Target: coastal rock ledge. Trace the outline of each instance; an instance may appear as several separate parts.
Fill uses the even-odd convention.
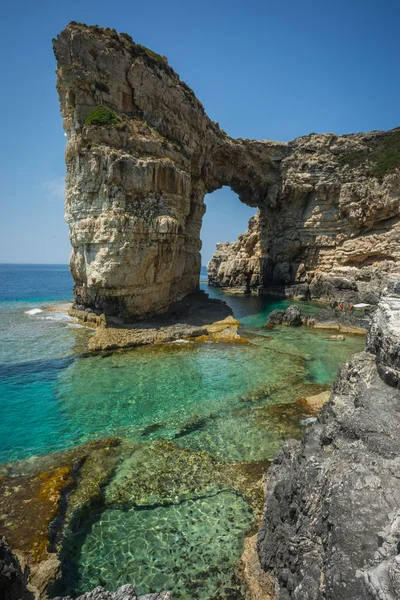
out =
[[[277,600],[395,600],[400,598],[400,435],[400,281],[391,281],[375,312],[367,338],[366,349],[340,370],[330,400],[324,405],[317,422],[307,430],[301,443],[293,441],[285,443],[268,472],[267,496],[263,520],[258,536],[258,552],[262,567],[276,578]]]
[[[128,34],[72,22],[52,41],[57,62],[57,85],[64,128],[68,141],[65,155],[67,168],[65,213],[72,245],[71,266],[76,304],[101,314],[145,318],[168,311],[169,305],[198,290],[200,267],[200,231],[205,208],[204,195],[227,185],[248,205],[259,209],[248,230],[236,243],[221,245],[208,269],[211,283],[248,290],[282,286],[285,292],[294,296],[371,302],[375,303],[391,272],[399,272],[400,244],[399,194],[400,186],[400,130],[348,135],[312,134],[287,142],[231,138],[209,119],[194,93],[169,66],[166,58],[136,43]]]

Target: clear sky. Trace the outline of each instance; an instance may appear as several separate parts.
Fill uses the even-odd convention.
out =
[[[0,148],[1,173],[0,200],[0,262],[33,262],[66,263],[70,252],[67,231],[63,218],[64,139],[55,86],[55,62],[50,41],[72,20],[111,27],[131,34],[134,40],[168,57],[169,63],[193,89],[211,118],[233,137],[286,140],[312,132],[343,133],[393,128],[400,125],[399,29],[400,5],[399,0],[288,0],[281,2],[266,0],[203,0],[199,3],[188,0],[114,0],[69,0],[65,2],[58,0],[5,0],[2,5],[0,47],[2,61],[0,103],[1,125]],[[207,197],[207,212],[202,232],[204,263],[208,260],[217,241],[235,240],[254,211],[241,203],[233,192],[225,188]]]

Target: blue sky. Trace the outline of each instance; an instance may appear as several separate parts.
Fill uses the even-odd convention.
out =
[[[130,33],[134,40],[168,57],[169,63],[192,88],[203,103],[209,116],[233,137],[286,140],[312,132],[343,133],[393,128],[400,125],[399,33],[400,5],[399,1],[339,0],[328,2],[312,0],[261,1],[209,0],[194,3],[189,0],[116,1],[88,0],[3,2],[0,44],[2,63],[0,105],[2,124],[0,140],[1,179],[0,196],[0,262],[67,262],[70,251],[67,230],[63,217],[64,139],[55,86],[55,63],[50,40],[72,20],[112,27]],[[204,248],[203,263],[209,258],[217,241],[235,240],[254,211],[241,203],[232,191],[224,188],[207,197],[207,211],[202,232]]]

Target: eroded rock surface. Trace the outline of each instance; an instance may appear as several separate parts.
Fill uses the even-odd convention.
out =
[[[302,297],[331,297],[339,289],[342,300],[374,300],[388,273],[399,268],[399,171],[381,169],[385,153],[398,150],[400,130],[341,136],[312,134],[286,143],[229,138],[205,113],[202,105],[163,57],[133,42],[129,35],[72,22],[54,41],[58,79],[57,85],[67,142],[66,157],[67,166],[65,211],[72,245],[71,270],[75,283],[75,301],[100,313],[145,317],[164,312],[175,301],[198,289],[200,266],[200,229],[205,208],[204,195],[224,185],[230,186],[246,204],[260,209],[237,243],[221,245],[209,268],[211,282],[246,289],[281,285]]]
[[[400,558],[399,551],[400,529],[400,445],[398,432],[400,427],[400,393],[394,372],[398,366],[399,286],[393,282],[385,294],[374,316],[368,338],[367,349],[342,368],[335,383],[333,393],[318,417],[318,422],[307,431],[301,443],[293,441],[285,444],[268,473],[267,497],[263,521],[258,538],[258,551],[263,568],[276,576],[278,587],[277,599],[340,600],[394,600],[400,597]]]
[[[170,600],[170,596],[169,592],[165,592],[143,595],[138,597],[134,588],[129,584],[119,588],[114,592],[110,592],[101,587],[97,587],[91,591],[79,596],[76,600]],[[66,597],[58,597],[53,600],[73,600],[70,596]]]

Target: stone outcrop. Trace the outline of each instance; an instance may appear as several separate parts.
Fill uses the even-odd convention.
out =
[[[303,321],[300,308],[294,305],[290,305],[286,310],[278,309],[274,310],[269,314],[268,319],[268,325],[279,325],[283,324],[287,326],[297,326],[302,325]]]
[[[135,589],[129,584],[119,588],[114,592],[110,592],[101,587],[98,587],[78,597],[76,600],[170,600],[170,595],[168,592],[164,592],[137,596]],[[53,600],[73,600],[69,595],[68,597],[58,597]]]
[[[389,285],[373,317],[373,322],[367,337],[367,348],[339,371],[332,395],[323,408],[316,423],[307,430],[302,442],[287,442],[276,458],[268,473],[267,496],[263,520],[258,537],[258,551],[262,567],[276,578],[278,600],[372,600],[394,600],[400,597],[400,478],[400,439],[398,434],[400,426],[398,377],[399,369],[398,337],[400,298],[398,281]]]
[[[230,185],[243,201],[253,206],[275,201],[277,194],[277,164],[288,151],[287,144],[233,140],[205,115],[204,109],[191,90],[169,66],[165,58],[133,42],[129,36],[111,30],[71,23],[54,41],[58,78],[57,86],[65,130],[68,140],[66,152],[67,167],[65,212],[73,249],[70,264],[75,284],[76,303],[110,314],[126,314],[142,317],[164,312],[171,303],[198,289],[200,266],[200,227],[205,210],[204,195],[224,185]],[[106,117],[96,119],[90,109],[107,106]]]
[[[26,587],[26,579],[22,571],[21,567],[17,558],[12,552],[8,545],[2,536],[0,536],[0,600],[20,600],[25,599],[27,600],[31,597]]]
[[[384,173],[375,166],[386,157],[390,146],[400,157],[400,131],[398,130],[341,136],[312,134],[287,143],[291,153],[280,161],[280,186],[276,205],[262,206],[245,234],[240,235],[237,242],[220,244],[208,265],[209,283],[226,287],[247,286],[247,290],[256,289],[263,293],[271,293],[299,299],[322,299],[326,301],[365,302],[376,304],[380,293],[393,272],[399,272],[400,171],[395,166]],[[258,270],[253,267],[255,258],[259,264]],[[251,244],[255,248],[253,252],[247,250]]]
[[[257,287],[301,285],[311,297],[330,297],[340,287],[342,299],[375,299],[388,273],[397,269],[399,254],[399,173],[395,162],[384,163],[388,152],[398,152],[400,130],[343,136],[311,134],[288,143],[232,139],[208,118],[201,103],[168,64],[165,58],[133,42],[129,35],[72,22],[54,41],[58,78],[57,85],[67,142],[66,155],[67,168],[65,213],[73,249],[70,264],[75,284],[75,303],[106,314],[146,317],[166,311],[169,305],[198,289],[200,266],[200,229],[205,208],[204,195],[227,184],[247,204],[260,209],[247,231],[235,244],[220,246],[210,268],[210,281],[230,286]]]
[[[331,309],[324,309],[312,315],[308,315],[304,318],[304,322],[315,329],[328,330],[335,330],[341,333],[345,333],[365,335],[371,322],[369,316],[356,316],[349,311],[345,312],[343,310]]]
[[[286,310],[280,309],[274,309],[268,316],[268,323],[263,327],[268,327],[277,325],[298,326],[304,324],[315,329],[329,330],[333,330],[345,333],[365,335],[370,323],[370,316],[357,317],[350,312],[337,309],[323,309],[312,315],[307,314],[303,315],[299,307],[295,305],[290,305]],[[342,336],[335,336],[337,340]]]
[[[261,234],[260,229],[260,213],[258,210],[256,215],[249,220],[248,229],[245,233],[240,234],[237,242],[224,242],[217,244],[217,248],[207,266],[208,278],[209,284],[230,288],[237,288],[246,293],[263,285],[263,273],[266,266],[263,252],[260,241]]]

